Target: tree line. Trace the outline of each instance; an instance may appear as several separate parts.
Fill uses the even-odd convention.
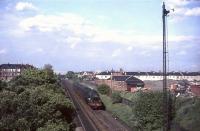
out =
[[[75,115],[74,108],[71,101],[65,96],[64,91],[61,87],[60,82],[59,84],[57,75],[53,73],[52,66],[47,66],[43,69],[30,69],[26,70],[20,75],[14,78],[10,81],[6,83],[7,82],[0,81],[0,130],[7,131],[48,131],[46,130],[53,131],[63,131],[72,130],[73,125],[72,121]]]

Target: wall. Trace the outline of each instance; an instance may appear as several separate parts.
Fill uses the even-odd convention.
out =
[[[125,82],[121,81],[117,81],[105,80],[95,80],[95,83],[98,85],[105,84],[109,86],[111,86],[109,87],[113,90],[122,91],[126,91],[127,90],[127,86]]]

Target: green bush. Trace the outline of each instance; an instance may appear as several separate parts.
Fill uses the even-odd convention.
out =
[[[64,122],[52,122],[48,121],[45,125],[44,127],[41,127],[37,130],[40,131],[64,131],[69,130],[69,126],[68,123]]]
[[[135,116],[135,117],[137,121],[137,125],[136,125],[139,129],[146,130],[154,130],[158,129],[162,127],[163,119],[163,113],[162,109],[163,103],[162,105],[163,99],[163,94],[160,92],[146,92],[148,93],[141,92],[138,98],[136,102],[135,100],[135,105],[133,109]]]
[[[39,129],[42,130],[69,130],[69,127],[72,122],[74,115],[74,108],[70,100],[66,98],[62,89],[57,82],[57,78],[51,70],[43,69],[45,70],[39,70],[33,69],[35,70],[27,70],[21,75],[12,80],[8,83],[8,87],[0,91],[0,130],[28,130],[35,131]]]
[[[76,74],[72,71],[68,71],[66,75],[66,78],[73,80],[78,80],[78,75]]]
[[[176,103],[176,110],[175,123],[178,123],[180,127],[184,128],[185,130],[194,131],[199,131],[200,127],[200,98],[196,97],[192,98],[185,98],[179,97],[181,98],[177,98]]]
[[[7,87],[7,83],[3,81],[0,80],[0,91]]]
[[[121,97],[119,92],[115,92],[111,94],[113,95],[111,97],[112,101],[113,104],[117,103],[121,103],[122,101],[122,97]]]
[[[108,96],[104,95],[100,95],[101,99],[105,105],[106,106],[106,110],[107,110],[112,113],[113,117],[117,117],[118,118],[125,123],[134,130],[135,130],[134,127],[136,122],[135,119],[133,112],[131,107],[128,106],[121,103],[112,104],[114,103],[112,103],[112,99]]]
[[[108,95],[110,92],[110,87],[109,86],[105,84],[100,84],[102,85],[99,85],[97,89],[100,94]]]

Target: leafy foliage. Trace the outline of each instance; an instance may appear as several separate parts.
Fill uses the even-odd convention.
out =
[[[68,123],[64,122],[54,122],[48,121],[45,125],[45,126],[38,129],[38,131],[64,131],[69,130]]]
[[[199,131],[200,127],[199,122],[200,124],[200,98],[196,97],[192,98],[185,98],[179,97],[181,98],[177,98],[176,103],[176,110],[177,110],[176,112],[175,123],[177,123],[183,128],[187,130],[195,131]]]
[[[162,107],[162,93],[160,92],[146,92],[148,93],[141,92],[137,100],[133,109],[137,122],[136,126],[140,129],[150,130],[154,130],[158,129],[162,127],[163,116]]]
[[[102,85],[99,85],[97,89],[100,94],[108,95],[110,92],[110,87],[109,86],[105,84],[100,84]]]
[[[3,81],[0,80],[0,91],[7,87],[7,83]]]
[[[117,103],[121,103],[122,101],[122,97],[121,97],[119,92],[113,92],[111,96],[111,97],[113,104]]]
[[[105,105],[106,106],[106,110],[107,110],[112,113],[112,115],[116,118],[118,118],[125,123],[134,130],[138,131],[134,128],[135,118],[131,107],[128,106],[121,103],[119,103],[113,104],[112,100],[109,96],[105,95],[100,95],[101,99]]]
[[[72,71],[68,71],[66,75],[66,76],[68,79],[77,80],[78,78],[78,76]]]
[[[32,70],[28,70],[8,83],[8,86],[1,91],[0,92],[0,107],[0,130],[28,130],[32,131],[41,130],[69,130],[70,123],[71,123],[74,116],[74,108],[70,100],[66,98],[63,91],[57,82],[57,78],[54,74],[52,70],[47,69],[39,70],[34,69]]]

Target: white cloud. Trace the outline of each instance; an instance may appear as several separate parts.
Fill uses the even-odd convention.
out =
[[[192,16],[200,16],[200,7],[195,6],[198,5],[194,3],[199,2],[200,2],[200,1],[196,0],[166,0],[166,6],[168,7],[165,7],[170,10],[170,15],[168,16],[170,16],[169,21],[172,22],[176,23],[179,22],[183,21],[186,18]],[[189,7],[190,6],[187,6],[191,4],[193,4],[193,8]],[[174,9],[174,11],[172,11],[169,9]]]
[[[38,10],[37,7],[35,7],[32,3],[26,2],[18,2],[15,7],[15,8],[17,11],[30,10]]]
[[[32,31],[32,29],[37,29],[42,32],[57,32],[65,34],[67,34],[67,38],[64,38],[64,41],[70,44],[70,47],[73,48],[79,43],[83,41],[86,41],[92,43],[106,43],[104,42],[111,43],[125,44],[131,47],[127,50],[132,50],[131,46],[136,46],[153,48],[153,47],[161,44],[162,42],[162,35],[138,35],[133,31],[132,30],[126,31],[110,30],[101,28],[96,26],[86,19],[78,15],[69,13],[63,13],[65,14],[55,15],[36,15],[36,16],[23,19],[19,24],[19,28],[20,27],[22,31]],[[188,41],[196,39],[195,37],[191,36],[169,36],[169,42],[177,42]]]
[[[7,50],[5,49],[0,49],[0,54],[6,54],[7,52]]]
[[[59,31],[64,29],[65,28],[73,30],[79,32],[81,26],[86,26],[83,24],[87,24],[87,21],[85,20],[81,17],[77,15],[68,13],[64,13],[66,14],[56,15],[37,15],[33,17],[30,17],[25,19],[20,22],[19,26],[26,31],[32,30],[30,29],[34,27],[36,28],[43,32],[46,32],[58,30]]]
[[[174,15],[183,16],[181,17],[186,16],[200,16],[200,7],[196,7],[192,8],[176,8],[174,12],[172,12],[173,17]]]
[[[67,43],[70,44],[70,48],[72,49],[76,47],[75,46],[82,40],[78,37],[68,37],[66,40]]]
[[[185,13],[186,16],[200,16],[200,7],[195,7],[197,8],[188,9]]]
[[[118,49],[114,50],[111,56],[113,57],[117,57],[117,56],[121,55],[121,49]]]
[[[132,51],[133,49],[132,45],[131,47],[130,45],[127,49],[128,51]]]
[[[199,2],[200,2],[199,0],[165,0],[165,1],[167,8],[174,8],[183,7],[188,5],[192,3]]]
[[[190,0],[166,0],[166,6],[170,7],[168,8],[173,8],[177,7],[184,6],[190,3]]]

